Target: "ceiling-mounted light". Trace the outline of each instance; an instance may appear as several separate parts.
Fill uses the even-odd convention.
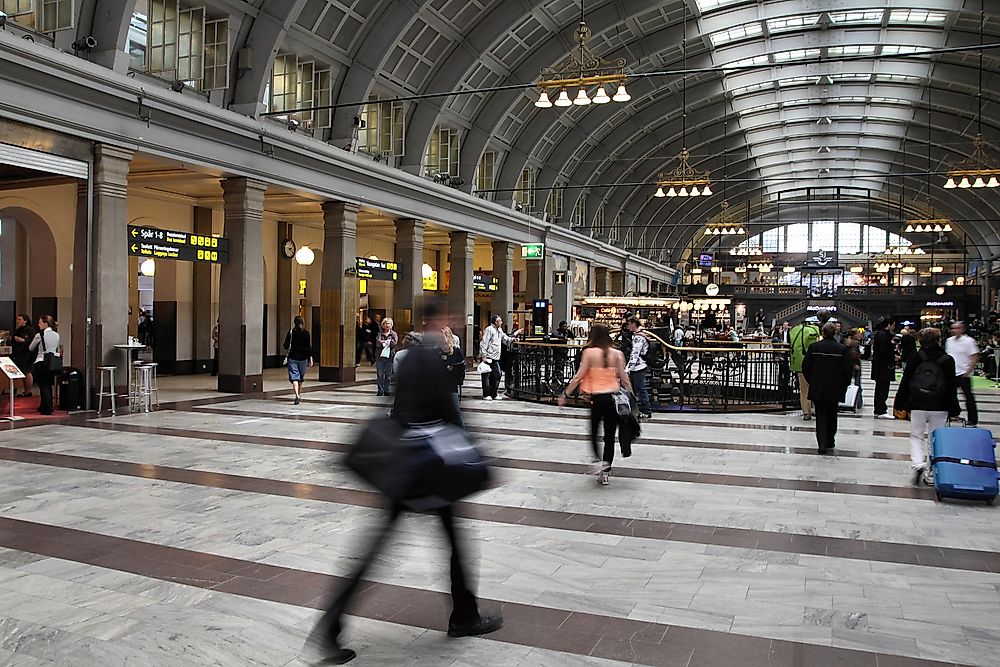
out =
[[[745,273],[747,272],[747,268],[746,266],[741,264],[742,265],[737,265],[734,270],[735,273]]]
[[[966,189],[971,187],[971,183],[967,177],[963,176],[960,181],[958,185],[959,188]]]
[[[713,273],[720,273],[722,269],[718,266],[712,266],[709,270]]]
[[[987,183],[987,188],[993,188],[1000,187],[1000,179],[999,181],[995,175],[991,176]]]
[[[676,188],[678,196],[711,196],[713,192],[710,187],[711,182],[708,172],[697,172],[689,163],[690,153],[684,148],[679,155],[677,166],[668,174],[659,174],[657,181],[657,188]]]
[[[796,271],[796,267],[792,266],[787,266],[783,267],[783,272],[786,273],[792,273]]]
[[[691,269],[690,273],[694,275],[698,275],[702,274],[702,269],[696,266]]]
[[[152,258],[148,258],[143,261],[140,265],[139,270],[142,275],[146,277],[155,277],[155,262]]]
[[[686,188],[682,186],[677,192],[677,196],[680,197],[687,197],[689,196],[688,192]]]
[[[937,287],[935,291],[937,295],[942,296],[940,295],[944,295],[946,291],[944,287]]]
[[[931,266],[929,270],[932,273],[942,273],[943,271],[943,267],[939,265],[934,265],[936,266]]]
[[[562,89],[559,94],[555,102],[554,101],[554,106],[559,107],[570,107],[573,103],[571,99],[570,99],[566,90]]]
[[[944,186],[945,189],[953,189],[957,187],[957,185],[954,179],[954,178],[949,177],[946,182]]]
[[[908,224],[905,229],[905,232],[909,233],[913,233],[915,230],[914,226],[912,224]]]
[[[315,255],[312,249],[311,249],[306,245],[302,245],[295,254],[295,259],[298,264],[305,266],[311,265],[315,259]]]
[[[603,85],[600,85],[592,101],[595,104],[604,104],[608,103],[612,101],[611,97],[608,96],[606,91]]]
[[[915,266],[911,265],[907,265],[902,268],[902,272],[904,273],[911,274],[916,272],[917,270]]]
[[[658,187],[658,188],[654,196],[658,198],[663,198],[667,196],[664,191],[662,187]]]
[[[620,84],[614,96],[612,96],[612,100],[616,102],[621,103],[629,102],[631,98],[630,94],[628,93],[624,84]]]
[[[677,197],[678,195],[677,191],[672,187],[670,187],[666,193],[667,198],[668,197]]]
[[[551,108],[553,105],[548,96],[547,92],[543,90],[540,94],[539,99],[535,102],[535,106],[539,108]]]
[[[586,88],[581,87],[578,92],[577,97],[573,100],[573,104],[579,106],[586,106],[591,104],[592,102],[585,89]]]
[[[954,286],[955,282],[952,280],[948,280],[945,284],[950,287],[950,286]]]
[[[695,197],[700,196],[700,192],[697,186],[691,186],[690,191],[690,196]]]
[[[986,182],[981,176],[977,176],[973,184],[972,188],[986,188]]]
[[[427,279],[431,278],[434,274],[434,270],[432,266],[427,263],[423,263],[421,269],[422,278]]]
[[[850,267],[849,271],[852,273],[856,274],[860,274],[864,272],[864,268],[859,265],[855,265]]]

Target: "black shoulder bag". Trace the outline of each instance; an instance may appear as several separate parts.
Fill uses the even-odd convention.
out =
[[[46,350],[45,343],[45,331],[39,332],[41,346],[43,353],[43,363],[45,368],[53,375],[57,374],[62,370],[63,366],[62,358],[54,353]]]

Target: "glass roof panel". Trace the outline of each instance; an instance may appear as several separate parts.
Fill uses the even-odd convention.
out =
[[[898,23],[931,25],[936,24],[943,24],[947,18],[946,12],[939,12],[921,9],[895,9],[890,12],[889,23],[892,24]]]
[[[793,30],[799,30],[815,26],[819,22],[820,14],[809,14],[807,15],[790,16],[766,20],[766,25],[769,33],[773,34]]]
[[[881,24],[884,14],[884,10],[880,9],[872,9],[870,10],[850,10],[833,12],[829,12],[828,15],[831,21],[836,24],[850,23],[853,24]]]
[[[737,3],[743,0],[695,0],[698,10],[702,13]]]
[[[719,46],[742,39],[763,34],[763,28],[760,23],[754,22],[730,28],[726,30],[715,32],[710,35],[710,39],[713,47]]]

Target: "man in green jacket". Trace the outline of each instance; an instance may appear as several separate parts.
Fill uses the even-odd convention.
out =
[[[792,328],[789,333],[790,357],[789,368],[797,375],[800,391],[800,404],[802,408],[803,420],[808,421],[812,419],[812,405],[808,397],[809,393],[809,384],[802,370],[803,360],[806,352],[811,344],[819,339],[821,326],[830,318],[829,312],[825,310],[817,311],[817,316],[810,316]]]

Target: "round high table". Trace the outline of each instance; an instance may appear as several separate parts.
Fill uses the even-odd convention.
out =
[[[117,344],[112,347],[122,351],[124,358],[124,364],[126,372],[127,384],[127,390],[126,397],[128,401],[129,411],[130,413],[132,410],[131,398],[132,394],[132,351],[143,349],[147,346],[139,343],[128,343],[124,344]]]

